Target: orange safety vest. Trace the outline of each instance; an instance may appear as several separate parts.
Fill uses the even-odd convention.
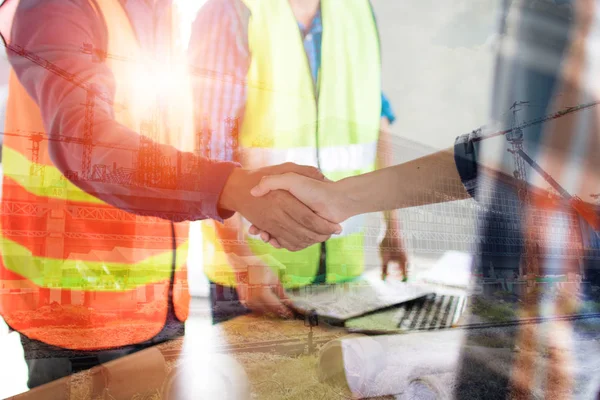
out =
[[[4,172],[2,192],[0,279],[0,313],[9,326],[30,338],[63,348],[84,350],[105,349],[143,342],[153,337],[163,328],[168,310],[169,287],[173,278],[173,301],[176,317],[183,322],[188,317],[189,299],[186,264],[188,243],[188,224],[131,214],[113,207],[83,191],[65,177],[53,164],[49,156],[47,135],[27,134],[31,132],[44,132],[44,126],[39,108],[22,86],[15,74],[11,70],[5,131],[22,134],[5,137],[3,151]],[[102,60],[110,67],[115,79],[115,102],[124,106],[123,110],[115,110],[115,120],[138,133],[145,122],[152,121],[153,107],[148,105],[149,91],[165,81],[139,81],[149,68],[137,62],[108,59]],[[185,80],[185,62],[170,62],[162,55],[160,66],[173,65],[169,79],[176,81],[161,97],[170,96],[165,103],[169,109],[164,112],[169,132],[157,126],[152,136],[159,142],[172,145],[183,151],[190,151],[193,145],[192,112],[190,85]],[[144,56],[125,11],[118,0],[89,0],[99,18],[104,18],[108,31],[108,54],[142,61]],[[83,151],[83,146],[73,146],[71,151]]]

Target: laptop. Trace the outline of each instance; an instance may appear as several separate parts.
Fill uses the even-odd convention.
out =
[[[358,280],[344,283],[321,285],[311,285],[289,291],[288,294],[295,308],[302,313],[310,313],[315,314],[320,318],[334,324],[341,324],[348,320],[391,307],[425,297],[433,293],[430,287],[401,282],[376,280],[363,278]]]

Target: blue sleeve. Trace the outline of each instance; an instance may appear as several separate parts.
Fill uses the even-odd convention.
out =
[[[382,104],[381,117],[383,118],[387,118],[390,124],[394,123],[396,117],[393,110],[391,105],[388,99],[382,91],[382,96],[381,94],[382,100]]]

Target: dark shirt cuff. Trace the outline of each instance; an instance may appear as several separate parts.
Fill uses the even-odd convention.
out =
[[[465,188],[471,197],[475,198],[477,186],[478,167],[477,162],[477,150],[473,141],[474,133],[457,136],[454,146],[454,156],[456,167],[462,182]]]

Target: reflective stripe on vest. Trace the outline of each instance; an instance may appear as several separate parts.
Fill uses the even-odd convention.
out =
[[[140,286],[170,279],[172,269],[173,251],[164,252],[144,259],[136,263],[123,263],[74,259],[61,260],[44,257],[33,256],[27,248],[7,238],[3,238],[2,249],[5,268],[29,280],[39,287],[56,287],[66,289],[72,289],[102,291],[122,291],[134,289]],[[181,269],[185,263],[188,249],[188,242],[178,246],[176,258],[176,269]]]
[[[0,312],[10,326],[28,337],[61,347],[86,350],[109,348],[143,342],[155,336],[163,327],[167,311],[170,280],[173,275],[173,303],[177,318],[183,322],[188,316],[189,298],[187,280],[188,224],[173,224],[166,220],[130,214],[109,205],[77,187],[51,162],[40,110],[11,70],[5,131],[10,132],[42,132],[36,139],[37,153],[32,150],[32,142],[29,137],[6,136],[3,147],[4,169],[2,197],[0,279]],[[115,121],[141,134],[142,123],[153,120],[152,90],[164,90],[164,125],[170,129],[159,128],[153,136],[158,142],[168,144],[185,151],[193,151],[192,104],[184,60],[172,60],[176,67],[170,69],[171,79],[162,80],[160,86],[139,78],[149,74],[139,72],[148,58],[140,48],[127,15],[118,0],[88,0],[98,17],[105,20],[108,32],[108,46],[105,50],[108,54],[128,57],[142,62],[113,61],[110,57],[103,61],[113,72],[116,90],[114,102],[125,106],[125,110],[115,110]],[[119,184],[105,185],[130,194],[130,189]],[[167,57],[162,57],[163,65],[172,65]]]
[[[4,162],[3,174],[16,182],[30,193],[40,197],[61,198],[65,198],[65,192],[68,193],[68,199],[95,204],[105,204],[103,201],[85,192],[80,189],[70,181],[54,166],[38,164],[32,162],[25,156],[15,150],[5,146],[2,155]],[[44,173],[33,175],[28,173],[33,169]]]
[[[320,168],[327,175],[336,172],[355,171],[353,170],[365,171],[369,171],[373,170],[376,163],[377,149],[377,142],[371,142],[369,143],[363,143],[324,147],[319,149]],[[253,160],[253,162],[262,165],[275,165],[287,162],[292,162],[301,165],[317,165],[317,150],[313,147],[283,148],[251,148],[241,148],[241,155],[244,160]]]
[[[321,0],[321,11],[323,22],[322,62],[319,77],[319,92],[317,96],[296,20],[287,0],[243,0],[252,13],[247,34],[252,55],[248,75],[247,100],[239,140],[242,164],[249,169],[287,162],[318,166],[328,178],[336,180],[349,176],[371,171],[375,168],[376,148],[379,132],[381,105],[381,78],[378,36],[369,0]],[[364,217],[348,220],[344,225],[344,233],[327,241],[327,282],[342,281],[358,276],[363,269]],[[284,250],[276,250],[256,239],[247,236],[246,241],[256,256],[270,255],[262,260],[280,275],[285,287],[297,287],[312,282],[319,266],[320,244],[295,253]],[[211,280],[226,285],[235,284],[234,274],[226,259],[212,223],[204,223],[203,233],[208,240],[205,246],[205,271]]]

